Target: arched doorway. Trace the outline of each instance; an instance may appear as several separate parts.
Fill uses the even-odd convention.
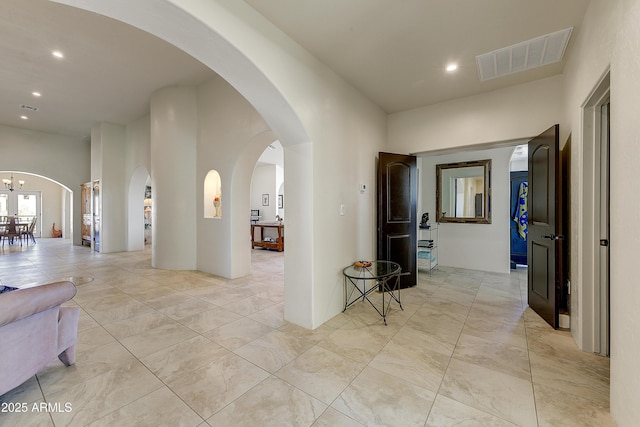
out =
[[[251,205],[251,210],[260,210],[260,221],[274,221],[277,216],[284,217],[283,207],[280,207],[280,196],[283,195],[284,171],[284,161],[283,148],[279,141],[275,141],[267,146],[256,163],[252,176],[250,201]],[[267,199],[263,201],[265,193],[267,195]]]
[[[47,238],[52,237],[52,227],[62,232],[62,238],[71,240],[73,236],[71,226],[73,218],[72,210],[73,202],[73,192],[66,186],[48,177],[28,172],[8,171],[0,171],[0,179],[14,182],[11,190],[4,186],[0,187],[0,216],[13,215],[37,218],[34,236]]]
[[[285,318],[300,325],[312,328],[314,324],[312,303],[313,299],[313,275],[311,270],[304,267],[308,262],[304,255],[312,253],[313,239],[309,238],[306,220],[309,216],[309,207],[313,206],[313,195],[311,188],[313,181],[312,142],[298,114],[293,108],[283,91],[287,85],[294,84],[287,89],[295,91],[297,86],[285,75],[278,75],[277,69],[268,70],[274,58],[264,58],[261,46],[265,40],[261,34],[244,32],[245,26],[239,17],[244,10],[230,10],[226,8],[247,7],[243,4],[224,6],[215,2],[201,3],[143,0],[123,6],[109,0],[81,1],[60,0],[59,2],[114,18],[155,35],[188,53],[215,71],[244,96],[264,118],[290,155],[285,157],[285,167],[296,179],[287,184],[288,211],[287,215],[290,220],[287,239],[289,247],[295,247],[285,262]],[[239,239],[246,234],[246,223],[238,222],[230,226],[230,232]],[[231,21],[239,21],[237,26],[229,25]],[[273,73],[272,78],[264,78],[268,73]],[[147,13],[152,9],[154,14]]]
[[[258,266],[266,264],[257,260],[269,260],[273,266],[282,267],[282,254],[258,254],[264,251],[275,251],[282,252],[284,248],[284,233],[285,227],[283,201],[284,159],[282,144],[276,140],[266,147],[255,164],[251,180],[250,193],[250,205],[252,218],[256,217],[252,214],[257,214],[257,219],[252,221],[251,231],[252,235],[252,271],[255,271]]]
[[[129,185],[127,206],[128,218],[127,222],[128,226],[128,238],[127,247],[129,251],[143,250],[145,246],[145,235],[147,223],[146,218],[147,213],[145,211],[149,202],[147,202],[146,191],[150,178],[149,174],[145,167],[139,166],[133,173],[129,181]]]

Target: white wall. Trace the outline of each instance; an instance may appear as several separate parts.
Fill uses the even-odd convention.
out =
[[[237,91],[221,78],[215,77],[198,88],[198,136],[196,181],[197,179],[197,213],[203,212],[205,202],[202,198],[205,177],[210,170],[218,171],[222,184],[222,218],[204,218],[199,214],[197,219],[198,229],[197,245],[199,270],[226,277],[236,278],[250,273],[250,227],[249,223],[250,205],[250,190],[251,176],[257,160],[266,147],[276,139],[258,112]],[[260,205],[261,214],[265,209]]]
[[[563,79],[561,75],[525,84],[474,96],[389,115],[388,122],[388,141],[391,149],[400,152],[418,153],[481,144],[522,139],[534,137],[560,121],[563,113],[562,87]]]
[[[284,169],[274,163],[273,165],[262,165],[256,166],[251,179],[251,209],[260,209],[260,221],[275,221],[277,214],[284,218],[284,209],[278,209],[278,195],[284,196],[283,184],[284,182]],[[269,205],[264,207],[263,203],[263,194],[269,194]]]
[[[40,228],[40,236],[46,238],[51,237],[51,229],[54,222],[57,230],[63,230],[63,238],[69,239],[70,235],[65,235],[63,227],[66,219],[63,215],[65,193],[68,191],[58,184],[49,180],[32,176],[26,178],[26,182],[23,189],[27,191],[41,191],[41,218],[38,225]]]
[[[510,169],[512,172],[521,171],[527,171],[528,169],[528,163],[526,159],[522,160],[515,160],[510,163]]]
[[[565,128],[570,128],[572,141],[571,156],[572,181],[571,206],[580,208],[573,210],[571,220],[571,318],[572,332],[579,348],[593,352],[594,324],[589,312],[594,310],[594,297],[596,290],[594,269],[596,265],[594,258],[596,237],[594,231],[594,207],[595,181],[593,144],[583,142],[590,137],[583,134],[583,105],[588,99],[600,80],[611,66],[622,20],[623,1],[593,1],[586,12],[581,31],[575,41],[575,46],[565,71],[565,106],[567,121]],[[612,122],[612,170],[616,171],[615,160],[613,155],[619,143],[615,141],[617,132]],[[612,119],[616,121],[616,111],[621,111],[616,100],[613,98]],[[616,243],[612,239],[612,253]],[[615,182],[611,176],[612,190]],[[616,88],[612,80],[612,92]],[[610,207],[613,212],[614,198]],[[614,214],[611,219],[613,225]]]
[[[252,177],[251,190],[251,209],[260,209],[261,221],[275,221],[275,217],[277,213],[277,166],[274,164],[266,165],[256,166]],[[269,200],[269,206],[263,206],[263,195],[267,193]]]
[[[264,150],[260,157],[258,161],[258,165],[263,164],[273,164],[277,165],[282,168],[284,167],[284,157],[283,148],[279,141],[274,141],[268,148]]]
[[[610,31],[617,31],[617,43],[611,66],[611,96],[613,102],[611,128],[612,139],[611,144],[611,238],[611,399],[611,412],[620,426],[633,426],[640,420],[640,407],[637,403],[640,395],[640,372],[637,368],[640,351],[640,292],[637,281],[638,250],[640,246],[640,225],[637,214],[640,210],[640,199],[629,196],[629,183],[638,183],[638,166],[640,162],[640,82],[640,11],[640,1],[623,1],[624,8],[619,22],[610,27]]]
[[[151,168],[150,147],[150,115],[147,114],[137,120],[126,125],[126,155],[124,160],[125,164],[125,175],[130,176],[138,167],[142,166],[149,172]]]
[[[640,407],[637,402],[640,391],[640,371],[636,368],[640,349],[640,289],[637,285],[636,269],[638,249],[640,245],[640,224],[637,220],[637,213],[640,209],[640,199],[628,195],[629,184],[638,182],[637,169],[640,162],[640,109],[640,61],[640,0],[592,0],[575,43],[573,52],[565,70],[565,109],[568,129],[572,131],[572,205],[575,209],[571,218],[572,226],[572,316],[581,314],[583,307],[573,305],[589,299],[588,293],[596,291],[588,273],[593,263],[588,254],[597,237],[593,235],[591,196],[593,181],[593,166],[590,162],[592,148],[582,142],[589,139],[582,131],[582,106],[607,70],[611,69],[611,218],[610,248],[611,252],[611,342],[610,401],[611,413],[619,426],[634,426],[640,418]],[[573,331],[574,321],[572,317],[572,330],[579,343],[585,334],[579,329]]]
[[[435,223],[436,201],[436,164],[492,159],[492,181],[491,198],[492,224],[484,224],[442,223],[438,225],[438,255],[440,265],[505,273],[509,271],[510,265],[510,191],[509,162],[514,147],[461,152],[453,154],[419,157],[420,177],[420,205],[418,213],[429,212],[431,222]]]
[[[16,128],[0,125],[0,138],[3,154],[0,158],[0,170],[19,171],[34,173],[48,178],[63,185],[74,192],[73,203],[73,227],[76,231],[73,236],[74,244],[81,245],[81,237],[80,190],[82,184],[90,180],[90,143],[81,139]],[[42,147],[47,147],[46,151]]]

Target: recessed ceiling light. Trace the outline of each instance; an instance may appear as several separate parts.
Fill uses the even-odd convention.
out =
[[[41,93],[36,91],[35,91],[31,93],[33,94],[32,95],[35,97],[41,97]]]
[[[25,120],[29,119],[28,118],[28,117],[24,115],[23,115],[19,117],[22,119]]]
[[[457,64],[450,64],[446,67],[446,71],[451,72],[456,71],[458,67]]]
[[[57,58],[64,58],[64,54],[60,51],[58,50],[54,50],[53,52],[52,50],[52,55]]]

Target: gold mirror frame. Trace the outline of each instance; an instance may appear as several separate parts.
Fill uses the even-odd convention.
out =
[[[436,165],[436,221],[440,223],[466,223],[491,224],[491,159],[474,161],[443,164]],[[452,216],[445,210],[443,213],[443,202],[442,197],[443,193],[443,175],[448,171],[452,169],[474,168],[475,167],[482,167],[483,171],[482,176],[484,180],[483,184],[482,215],[476,216]],[[449,182],[445,182],[446,187],[444,190],[450,191]],[[465,175],[462,171],[460,175]],[[448,208],[449,212],[452,209]]]

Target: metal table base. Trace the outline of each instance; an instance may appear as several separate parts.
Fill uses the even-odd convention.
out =
[[[378,313],[383,318],[385,326],[387,323],[387,317],[391,304],[392,300],[395,300],[403,311],[403,309],[400,298],[400,277],[401,269],[399,264],[389,261],[372,261],[370,266],[362,267],[357,267],[353,265],[347,267],[343,270],[344,280],[345,304],[343,312],[349,307],[357,302],[366,300]],[[382,292],[382,307],[381,311],[369,298],[369,295],[374,291],[378,291]],[[354,299],[354,294],[357,289],[358,292]],[[360,281],[362,286],[357,286]],[[388,294],[388,303],[386,300]]]

